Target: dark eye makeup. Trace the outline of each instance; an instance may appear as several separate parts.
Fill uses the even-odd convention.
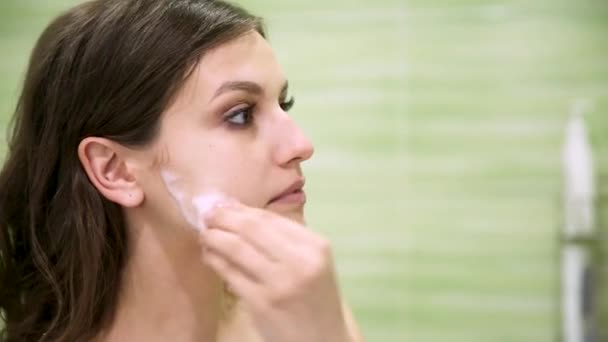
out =
[[[237,107],[233,110],[226,114],[224,119],[230,126],[240,128],[245,128],[249,126],[253,123],[255,108],[256,110],[256,105],[243,105]],[[290,111],[295,103],[295,99],[292,95],[288,100],[282,100],[279,104],[283,111],[287,112]]]

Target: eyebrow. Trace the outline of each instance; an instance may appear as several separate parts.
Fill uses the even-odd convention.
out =
[[[256,95],[260,95],[264,93],[262,86],[257,83],[249,81],[229,81],[222,84],[216,91],[212,99],[214,99],[224,93],[231,91],[242,91],[250,93]],[[286,94],[289,86],[288,81],[285,81],[282,87],[281,94],[282,96]]]

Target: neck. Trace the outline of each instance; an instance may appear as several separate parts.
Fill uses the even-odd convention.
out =
[[[222,301],[224,296],[223,285],[219,278],[200,261],[201,251],[195,232],[185,229],[181,230],[173,227],[158,227],[151,224],[137,224],[133,222],[130,239],[131,255],[124,272],[118,308],[111,326],[104,336],[103,341],[215,341],[222,313]]]

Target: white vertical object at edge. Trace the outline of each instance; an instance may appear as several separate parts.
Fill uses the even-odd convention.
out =
[[[585,327],[586,319],[582,310],[584,297],[583,296],[584,288],[585,270],[591,262],[588,253],[583,247],[573,244],[564,247],[562,251],[562,302],[563,330],[564,342],[586,342],[586,334]]]
[[[586,342],[595,333],[588,330],[594,317],[586,317],[583,306],[586,296],[592,296],[595,289],[594,284],[585,284],[590,280],[586,275],[587,271],[592,272],[592,258],[589,245],[583,244],[574,239],[582,239],[587,241],[593,238],[595,232],[594,211],[596,193],[593,155],[583,114],[590,109],[590,102],[583,100],[578,100],[574,104],[570,119],[567,125],[565,142],[562,155],[564,182],[564,227],[563,236],[561,281],[562,285],[562,306],[563,340],[567,342]]]
[[[566,138],[562,156],[564,180],[564,193],[565,217],[564,234],[566,239],[572,238],[589,237],[594,234],[594,206],[595,198],[594,161],[583,114],[590,106],[588,102],[580,100],[574,104],[572,114],[567,125]]]

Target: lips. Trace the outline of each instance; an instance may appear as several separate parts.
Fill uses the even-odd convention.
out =
[[[303,189],[305,183],[304,178],[296,181],[289,186],[283,191],[279,194],[272,198],[269,202],[269,204],[273,204],[277,203],[284,204],[304,204],[306,200],[306,196]]]

